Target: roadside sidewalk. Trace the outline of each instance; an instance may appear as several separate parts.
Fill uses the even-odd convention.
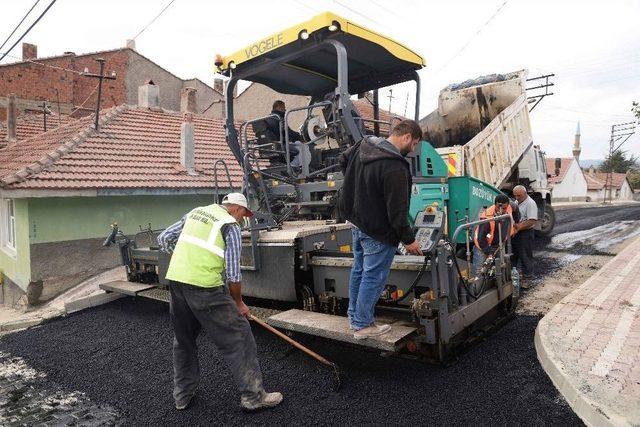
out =
[[[126,274],[123,267],[117,267],[90,278],[41,306],[25,311],[0,306],[0,334],[31,327],[42,323],[47,320],[75,312],[90,307],[106,303],[120,297],[120,295],[106,293],[99,288],[100,284],[118,280],[126,280]]]
[[[555,305],[540,322],[536,330],[535,343],[538,357],[544,369],[575,412],[588,425],[640,426],[640,237],[628,246],[579,287]]]

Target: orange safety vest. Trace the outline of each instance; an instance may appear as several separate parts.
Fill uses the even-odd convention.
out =
[[[492,205],[483,212],[481,212],[479,219],[484,219],[496,216],[495,213],[495,205]],[[495,230],[495,221],[491,221],[489,224],[490,229],[489,233],[486,237],[488,245],[491,246],[494,238]],[[480,249],[480,246],[478,242],[478,232],[479,226],[475,228],[474,238],[474,242],[476,247]],[[509,205],[506,210],[506,212],[511,217],[511,221],[513,225],[513,211],[511,206]],[[515,229],[512,225],[510,235],[512,238],[516,233]]]

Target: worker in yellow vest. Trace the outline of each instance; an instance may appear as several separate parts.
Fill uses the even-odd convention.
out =
[[[515,235],[516,230],[513,226],[519,215],[516,203],[512,204],[507,196],[503,194],[498,194],[494,200],[494,204],[481,213],[479,219],[486,219],[507,214],[512,218],[498,221],[492,221],[481,224],[476,227],[474,234],[473,267],[473,275],[478,274],[483,263],[489,258],[494,259],[500,240],[500,236],[502,236],[502,243],[506,244],[507,239]]]
[[[174,374],[174,397],[176,409],[182,410],[187,408],[195,396],[200,374],[196,340],[200,330],[204,328],[207,336],[217,347],[231,371],[241,394],[241,407],[247,411],[276,406],[283,400],[282,394],[277,392],[267,393],[263,389],[261,372],[257,358],[255,341],[248,321],[249,309],[242,300],[240,260],[242,243],[239,223],[245,218],[253,215],[243,193],[229,193],[220,205],[216,204],[195,208],[161,234],[157,239],[162,251],[172,254],[166,277],[170,282],[170,311],[174,332],[173,352]]]

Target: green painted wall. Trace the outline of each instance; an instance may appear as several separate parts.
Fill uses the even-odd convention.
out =
[[[195,207],[212,203],[214,196],[194,195],[192,196],[108,196],[92,198],[86,197],[29,199],[29,212],[28,219],[30,240],[32,244],[82,239],[106,237],[110,230],[110,224],[115,221],[124,233],[130,235],[139,231],[139,226],[147,227],[149,221],[154,229],[164,228],[180,219],[185,213]]]
[[[16,252],[14,257],[0,248],[0,270],[22,289],[25,290],[30,281],[30,252],[29,229],[29,222],[28,201],[25,199],[15,199],[16,237]]]

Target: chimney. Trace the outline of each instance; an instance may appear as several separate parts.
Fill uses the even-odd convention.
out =
[[[581,138],[580,131],[580,122],[578,122],[577,125],[576,132],[574,138],[574,144],[572,153],[578,162],[579,164],[579,159],[581,151],[580,144],[580,136]]]
[[[184,116],[185,121],[181,125],[181,135],[180,158],[181,165],[189,175],[195,175],[195,156],[194,147],[195,143],[194,138],[194,130],[193,115],[187,112]]]
[[[7,98],[8,99],[7,108],[7,135],[6,140],[10,143],[16,141],[16,94],[9,94]]]
[[[138,92],[138,106],[141,108],[160,109],[159,94],[159,88],[151,79],[143,85],[139,87]]]
[[[63,55],[68,56],[74,56],[76,55],[75,52],[71,51],[65,51],[63,54]]]
[[[131,39],[127,39],[126,42],[126,48],[133,49],[131,50],[136,50],[136,45],[135,40]]]
[[[213,88],[220,93],[224,94],[224,80],[219,78],[215,78],[214,80],[214,84]]]
[[[182,89],[181,93],[180,112],[184,114],[185,113],[196,113],[197,104],[196,89],[191,87],[186,87]]]
[[[560,175],[560,171],[562,162],[562,159],[560,158],[556,158],[555,161],[555,176],[559,176]]]
[[[23,43],[22,46],[22,59],[25,60],[33,59],[37,59],[37,45],[32,44],[28,43]]]

